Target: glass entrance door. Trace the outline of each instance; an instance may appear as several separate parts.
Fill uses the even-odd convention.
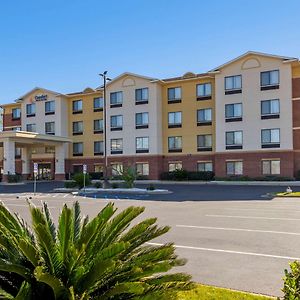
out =
[[[49,163],[39,163],[38,166],[38,175],[37,179],[40,180],[50,180],[52,179],[51,174],[51,164]]]

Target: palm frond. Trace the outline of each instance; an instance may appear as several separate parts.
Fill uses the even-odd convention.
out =
[[[24,281],[22,284],[20,289],[17,295],[14,299],[17,300],[31,300],[32,298],[32,291],[31,286],[28,282]]]
[[[52,219],[51,214],[48,207],[47,203],[44,202],[43,205],[43,211],[45,216],[47,227],[48,225],[49,230],[54,241],[56,240],[56,228]]]

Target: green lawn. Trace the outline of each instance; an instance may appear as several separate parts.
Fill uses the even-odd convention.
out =
[[[227,300],[274,300],[277,298],[263,296],[236,291],[220,288],[202,285],[197,285],[197,286],[194,290],[184,292],[180,292],[177,297],[177,300],[214,300],[218,299]]]
[[[276,196],[279,197],[300,197],[300,192],[292,192],[290,193],[285,192],[281,193],[277,193]]]

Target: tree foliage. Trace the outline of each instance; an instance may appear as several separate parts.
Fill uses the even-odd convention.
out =
[[[112,299],[139,299],[144,300],[163,299],[165,292],[170,300],[175,291],[191,288],[190,276],[183,274],[165,273],[177,266],[181,266],[186,262],[175,255],[173,244],[165,244],[161,246],[153,246],[146,243],[168,231],[170,227],[157,227],[155,218],[147,219],[133,226],[129,225],[145,210],[141,207],[130,207],[116,215],[116,209],[112,203],[107,204],[92,220],[81,216],[79,203],[75,202],[72,208],[64,206],[60,214],[57,227],[54,223],[46,203],[40,209],[29,203],[32,222],[31,228],[19,217],[11,213],[4,205],[0,203],[0,299],[40,299],[47,300],[57,299],[61,300]]]

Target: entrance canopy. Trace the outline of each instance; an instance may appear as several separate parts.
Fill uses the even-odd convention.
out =
[[[73,141],[69,138],[60,136],[40,134],[31,132],[23,131],[5,131],[0,133],[0,144],[3,148],[3,180],[6,181],[7,175],[11,174],[15,174],[15,147],[22,148],[22,174],[25,175],[30,173],[30,153],[29,148],[34,147],[41,147],[50,146],[55,147],[55,178],[63,178],[65,171],[65,160],[67,153],[66,144]]]

